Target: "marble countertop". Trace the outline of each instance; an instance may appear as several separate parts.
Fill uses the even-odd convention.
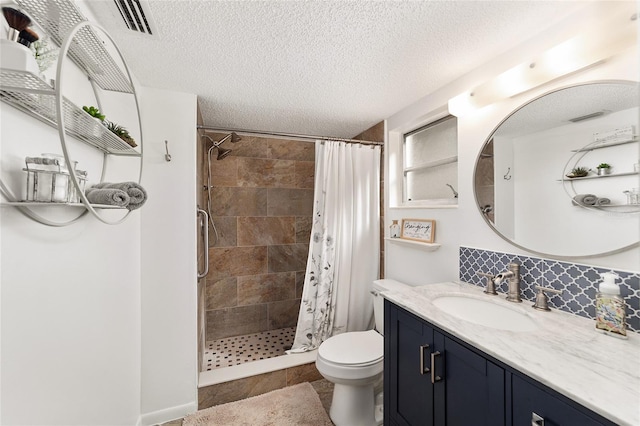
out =
[[[505,295],[491,296],[484,294],[482,287],[461,283],[448,282],[414,287],[407,285],[399,285],[381,293],[388,300],[476,347],[485,353],[542,383],[619,425],[640,426],[640,336],[631,332],[627,341],[595,331],[595,321],[556,310],[544,312],[533,309],[529,300],[519,304],[505,301]],[[487,300],[524,313],[536,322],[538,327],[535,331],[521,332],[497,330],[459,319],[437,308],[432,302],[437,296],[462,295]]]

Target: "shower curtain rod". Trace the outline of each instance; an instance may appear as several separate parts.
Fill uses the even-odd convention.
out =
[[[371,145],[384,146],[383,142],[349,139],[334,137],[320,136],[297,134],[251,130],[243,129],[221,128],[203,125],[197,125],[195,128],[205,130],[229,133],[227,132],[233,132],[245,134],[265,136],[275,136],[299,139],[322,140],[331,140],[349,143],[357,143],[365,145]]]

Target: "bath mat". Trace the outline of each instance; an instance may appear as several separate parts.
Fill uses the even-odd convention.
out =
[[[311,385],[307,382],[280,389],[264,394],[242,400],[224,404],[201,410],[184,418],[183,426],[198,426],[229,425],[238,426],[243,425],[250,426],[297,426],[301,425],[318,426],[331,426],[332,423],[323,407],[318,395]]]

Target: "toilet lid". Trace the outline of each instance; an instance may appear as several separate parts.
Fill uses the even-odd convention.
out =
[[[322,343],[318,350],[319,356],[329,361],[341,364],[351,365],[372,363],[379,360],[383,357],[384,347],[384,340],[383,336],[373,330],[361,332],[349,332],[340,334],[332,337]]]

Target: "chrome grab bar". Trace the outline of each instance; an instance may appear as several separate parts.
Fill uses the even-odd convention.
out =
[[[205,210],[198,208],[197,211],[198,216],[201,217],[200,229],[203,235],[204,264],[204,271],[201,273],[198,269],[198,273],[197,275],[198,279],[205,277],[208,273],[209,265],[209,246],[208,238],[209,228],[209,218],[208,214]]]

